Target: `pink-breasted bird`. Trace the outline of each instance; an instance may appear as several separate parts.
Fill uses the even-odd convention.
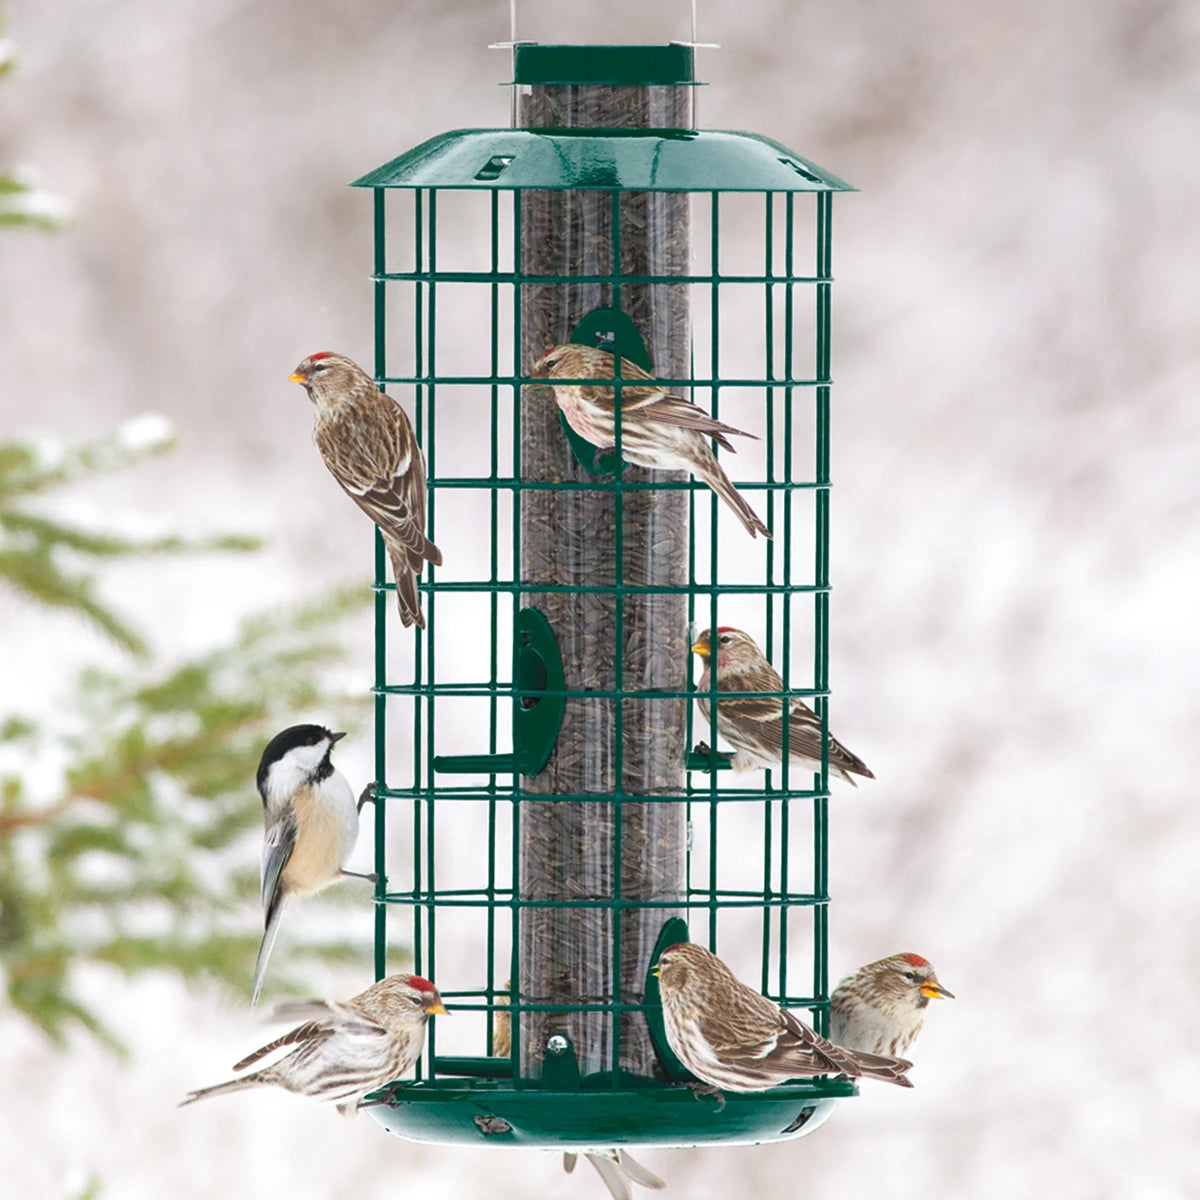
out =
[[[672,1051],[692,1074],[713,1088],[741,1092],[761,1090],[801,1077],[825,1074],[875,1078],[904,1087],[912,1086],[905,1074],[912,1064],[902,1058],[853,1051],[825,1038],[787,1010],[738,980],[721,960],[700,945],[681,942],[661,952],[657,965],[666,1036]]]
[[[747,772],[762,768],[775,769],[781,765],[783,750],[783,698],[763,696],[717,700],[718,731],[736,750],[732,765],[735,772]],[[728,625],[716,630],[716,661],[717,691],[778,693],[784,689],[781,678],[749,635]],[[789,762],[813,773],[821,769],[821,724],[818,715],[798,697],[790,700],[789,721]],[[875,778],[865,763],[830,735],[829,742],[829,772],[856,786],[853,775]],[[702,631],[690,649],[705,662],[695,695],[704,718],[711,723],[709,702],[713,647],[711,630]]]
[[[379,527],[392,564],[402,625],[425,627],[416,581],[426,562],[442,564],[441,550],[425,536],[426,486],[424,458],[408,418],[399,404],[378,389],[372,378],[348,357],[330,352],[318,352],[302,360],[288,380],[303,385],[316,410],[312,437],[330,473],[347,494]]]
[[[714,419],[697,406],[674,394],[639,366],[622,357],[621,361],[621,392],[621,458],[645,468],[688,471],[703,481],[730,507],[752,537],[760,533],[770,538],[767,528],[735,488],[713,454],[708,441],[713,440],[729,452],[736,451],[726,435],[755,437]],[[609,352],[583,345],[567,344],[552,347],[539,358],[530,373],[533,378],[546,379],[567,422],[576,433],[601,450],[615,449],[614,358]],[[594,384],[569,382],[590,379],[601,381]]]
[[[275,1086],[322,1101],[336,1103],[343,1115],[353,1116],[361,1097],[403,1076],[420,1054],[429,1016],[446,1013],[435,985],[420,976],[399,974],[386,977],[345,1002],[315,1000],[282,1004],[273,1011],[279,1021],[301,1021],[298,1026],[237,1062],[232,1069],[240,1072],[278,1049],[296,1047],[278,1061],[235,1079],[193,1091],[180,1103],[180,1107],[202,1099],[259,1086]]]
[[[866,965],[842,980],[832,994],[830,1008],[831,1036],[846,1047],[878,1054],[905,1054],[915,1042],[923,1026],[930,999],[955,997],[938,982],[933,966],[922,956],[911,953],[900,953]]]

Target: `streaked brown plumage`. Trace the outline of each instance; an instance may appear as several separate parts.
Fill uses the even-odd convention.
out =
[[[710,438],[731,453],[736,451],[726,435],[755,437],[714,419],[697,406],[671,392],[635,363],[621,358],[621,379],[635,382],[621,386],[621,457],[636,465],[663,470],[686,470],[701,479],[732,509],[752,537],[760,533],[769,538],[770,532],[729,480],[709,447]],[[567,344],[551,347],[537,361],[530,376],[549,380],[557,402],[572,430],[602,451],[615,448],[614,359],[609,352],[582,345]],[[553,382],[557,380],[590,379],[611,381],[594,385]]]
[[[657,965],[667,1039],[675,1055],[694,1076],[715,1088],[741,1092],[765,1089],[796,1078],[824,1074],[875,1078],[904,1087],[911,1087],[905,1073],[912,1064],[901,1058],[855,1052],[824,1038],[803,1021],[737,979],[721,960],[701,946],[681,942],[662,952]]]
[[[905,1054],[915,1042],[923,1026],[927,1006],[931,999],[955,997],[938,982],[933,966],[925,958],[912,953],[900,953],[866,965],[841,981],[830,997],[831,1037],[850,1048],[878,1054]]]
[[[492,1057],[509,1057],[511,1053],[511,1034],[510,1015],[508,1011],[510,981],[506,981],[501,991],[497,992],[495,1002],[498,1007],[493,1014],[493,1028],[490,1051]]]
[[[361,1097],[403,1076],[420,1054],[429,1016],[445,1012],[437,988],[420,976],[396,974],[383,979],[345,1002],[315,1000],[279,1005],[274,1014],[278,1020],[303,1022],[241,1060],[232,1069],[239,1072],[277,1050],[291,1045],[296,1048],[276,1062],[237,1079],[193,1091],[180,1103],[181,1107],[198,1100],[258,1086],[275,1086],[322,1101],[336,1102],[342,1114],[353,1116]]]
[[[424,459],[408,418],[397,402],[378,390],[372,378],[348,357],[324,351],[304,359],[288,379],[304,386],[316,409],[313,436],[325,464],[341,487],[381,530],[392,564],[402,625],[424,625],[416,581],[426,562],[441,565],[442,553],[425,535],[426,487]]]
[[[783,700],[777,697],[767,698],[746,697],[718,700],[718,731],[736,750],[732,768],[738,772],[779,768],[783,757]],[[781,678],[749,635],[728,625],[717,629],[717,691],[778,693],[784,689]],[[821,758],[821,726],[819,716],[799,698],[791,699],[789,727],[789,762],[809,771],[819,771]],[[853,775],[875,778],[864,762],[830,735],[829,742],[829,772],[856,786]],[[690,649],[704,660],[704,670],[697,685],[696,698],[705,719],[710,721],[709,700],[712,658],[711,631],[704,630]]]

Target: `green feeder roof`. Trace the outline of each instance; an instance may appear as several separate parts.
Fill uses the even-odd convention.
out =
[[[353,182],[351,186],[381,188],[498,189],[604,189],[677,191],[782,192],[847,192],[854,187],[769,138],[737,131],[553,129],[549,130],[478,129],[452,131],[433,138]]]

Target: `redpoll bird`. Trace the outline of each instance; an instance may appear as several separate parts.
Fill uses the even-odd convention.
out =
[[[664,1181],[646,1168],[623,1149],[616,1148],[606,1151],[584,1151],[585,1156],[600,1176],[614,1200],[633,1200],[633,1184],[656,1190],[666,1187]],[[577,1156],[576,1152],[563,1152],[563,1167],[568,1174],[572,1173],[576,1164]]]
[[[783,700],[777,697],[723,699],[718,702],[718,730],[736,750],[732,765],[736,773],[781,766],[783,747]],[[717,691],[778,693],[784,689],[781,678],[749,635],[727,625],[717,628]],[[821,725],[819,717],[798,697],[790,701],[789,736],[789,762],[812,771],[821,770]],[[853,774],[873,779],[874,775],[861,760],[830,735],[829,742],[829,771],[854,785]],[[703,716],[711,723],[709,700],[712,658],[711,631],[702,632],[690,649],[706,663],[695,694]]]
[[[381,980],[344,1003],[316,1000],[279,1005],[274,1012],[276,1019],[303,1023],[234,1064],[233,1071],[241,1071],[281,1047],[297,1047],[274,1063],[242,1077],[191,1092],[180,1104],[262,1085],[272,1085],[322,1101],[337,1102],[341,1113],[353,1116],[361,1097],[404,1075],[420,1053],[429,1016],[446,1012],[434,984],[419,976],[397,974]]]
[[[254,971],[252,1005],[258,1001],[266,966],[278,933],[280,919],[289,896],[311,894],[351,873],[342,869],[357,840],[361,800],[357,802],[345,777],[333,767],[330,757],[334,744],[344,736],[317,725],[297,725],[278,733],[263,751],[255,780],[263,802],[265,827],[261,866],[261,897],[266,927]]]
[[[902,953],[868,964],[841,981],[830,997],[831,1036],[846,1047],[878,1054],[904,1054],[914,1043],[923,1026],[927,1006],[931,999],[955,997],[938,982],[933,966],[917,954]]]
[[[378,526],[391,559],[402,625],[424,627],[416,580],[426,561],[440,566],[442,553],[425,535],[426,486],[424,459],[408,418],[397,403],[379,391],[371,377],[346,356],[321,351],[303,360],[288,379],[303,385],[316,409],[313,438],[327,467],[341,487]]]
[[[714,1088],[742,1092],[768,1088],[799,1077],[827,1074],[872,1077],[905,1087],[912,1087],[905,1074],[912,1064],[901,1058],[854,1052],[823,1037],[794,1015],[737,979],[723,962],[701,946],[680,942],[661,953],[657,966],[667,1041],[678,1059],[696,1077]]]
[[[636,364],[621,358],[621,378],[632,382],[621,387],[621,457],[631,463],[648,468],[689,471],[701,479],[732,509],[752,537],[760,533],[770,538],[767,528],[734,487],[710,450],[710,438],[732,453],[735,449],[726,435],[755,437],[712,418],[697,406],[673,394]],[[549,379],[558,404],[572,430],[601,450],[615,449],[614,358],[609,352],[581,345],[568,344],[551,347],[536,362],[530,376]],[[610,381],[592,386],[572,383],[554,384],[554,380],[592,379]]]

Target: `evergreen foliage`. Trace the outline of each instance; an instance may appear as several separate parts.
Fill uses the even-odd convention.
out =
[[[60,706],[51,713],[6,711],[22,691],[10,668],[0,712],[0,965],[10,1006],[60,1044],[80,1028],[121,1049],[80,995],[79,970],[88,963],[127,974],[166,970],[188,979],[214,978],[248,994],[261,930],[258,871],[262,816],[253,778],[263,746],[279,729],[307,718],[342,724],[366,703],[332,695],[318,685],[322,668],[340,659],[339,620],[367,600],[365,589],[339,593],[293,610],[248,619],[233,640],[183,664],[157,658],[145,636],[104,597],[96,577],[105,566],[135,557],[254,551],[259,541],[238,534],[203,538],[122,532],[105,513],[96,528],[63,519],[54,501],[60,490],[168,451],[174,440],[167,420],[148,414],[125,423],[112,438],[70,447],[50,437],[0,442],[0,585],[29,603],[78,615],[127,654],[122,669],[83,667]],[[37,188],[31,172],[0,169],[0,226],[60,228],[65,205]],[[307,955],[361,962],[368,949],[359,943],[314,939],[298,921],[285,954],[275,954],[271,987],[288,988],[287,964]],[[45,658],[68,688],[72,669],[48,644]],[[12,45],[0,35],[0,77],[13,65]],[[137,524],[162,528],[160,515]]]
[[[10,168],[0,167],[0,227],[21,227],[60,230],[67,220],[68,207],[63,199],[41,187],[37,173],[28,167]],[[0,8],[0,78],[8,74],[15,65],[16,57],[14,43],[2,36],[5,23],[3,11]]]
[[[0,948],[9,1003],[58,1041],[79,1026],[116,1045],[97,1017],[79,999],[72,975],[81,962],[105,964],[124,973],[166,969],[188,978],[214,977],[246,992],[259,939],[257,840],[262,810],[252,781],[262,747],[273,734],[316,706],[327,722],[349,715],[353,702],[324,695],[317,682],[321,667],[337,661],[342,650],[330,631],[367,596],[360,588],[288,611],[249,619],[231,642],[182,665],[156,661],[143,637],[100,596],[90,570],[134,555],[254,550],[256,541],[234,535],[193,541],[176,535],[139,538],[90,531],[29,509],[30,498],[104,471],[127,467],[168,447],[164,423],[139,418],[114,439],[69,449],[28,442],[0,443],[0,580],[31,601],[79,613],[130,653],[130,670],[83,669],[73,696],[50,718],[19,712],[0,713]],[[328,958],[361,960],[361,944],[309,941],[291,951]],[[280,956],[271,982],[286,986],[286,956]]]

